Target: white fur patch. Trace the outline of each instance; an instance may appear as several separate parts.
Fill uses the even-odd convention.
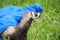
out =
[[[34,12],[32,12],[33,20],[35,17],[35,16]]]
[[[37,17],[41,16],[40,15],[40,14],[39,12]]]

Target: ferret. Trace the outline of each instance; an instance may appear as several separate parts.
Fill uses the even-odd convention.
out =
[[[35,18],[39,17],[40,13],[34,12],[27,12],[23,15],[22,19],[18,25],[14,27],[12,26],[8,27],[1,35],[2,38],[6,38],[10,37],[10,40],[27,40],[27,32],[32,22]]]

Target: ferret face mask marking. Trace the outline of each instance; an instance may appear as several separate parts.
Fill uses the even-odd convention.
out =
[[[32,19],[34,19],[38,17],[39,17],[40,13],[35,12],[31,12],[32,16]]]

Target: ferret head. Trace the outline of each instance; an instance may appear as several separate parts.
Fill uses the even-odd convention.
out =
[[[22,20],[26,20],[29,21],[30,19],[34,19],[38,17],[39,17],[40,13],[34,12],[27,12],[23,15]]]
[[[40,13],[35,12],[31,12],[32,18],[33,19],[37,18],[38,16],[39,18]]]

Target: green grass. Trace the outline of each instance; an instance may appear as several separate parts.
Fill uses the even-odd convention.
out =
[[[24,7],[24,6],[38,3],[42,5],[43,9],[43,11],[40,17],[40,18],[34,20],[32,23],[27,35],[27,40],[60,40],[60,0],[0,0],[0,7],[3,7],[9,5],[21,6]]]

